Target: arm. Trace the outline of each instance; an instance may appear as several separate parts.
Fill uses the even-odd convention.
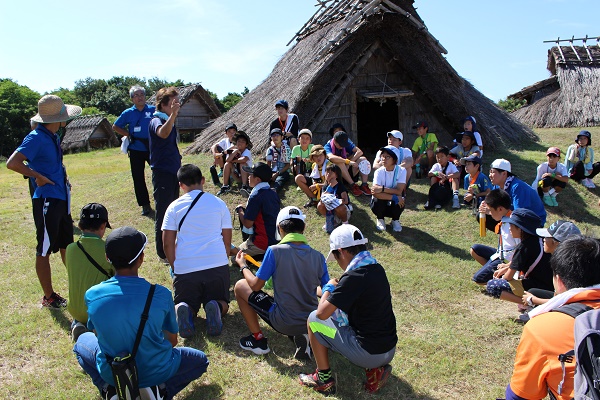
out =
[[[7,162],[7,168],[20,174],[29,177],[33,177],[37,186],[40,187],[49,184],[54,185],[55,183],[43,175],[38,172],[33,170],[28,166],[23,163],[26,161],[26,156],[16,150],[9,158]]]
[[[412,168],[413,164],[413,157],[408,157],[404,158],[400,165],[401,166],[406,169],[408,170],[408,169]]]
[[[163,240],[163,249],[165,253],[167,259],[172,268],[174,266],[177,231],[169,230],[163,230],[162,236]]]
[[[169,341],[171,343],[172,347],[175,347],[176,346],[178,341],[177,336],[179,336],[175,333],[172,333],[166,330],[163,330],[163,332],[165,339]]]
[[[222,235],[226,253],[229,254],[229,250],[231,249],[232,237],[232,229],[230,228],[225,228],[227,229],[222,229]]]
[[[129,136],[129,132],[126,130],[118,126],[113,124],[112,127],[113,130],[117,133],[122,136]]]
[[[247,228],[251,228],[254,224],[254,220],[251,220],[244,218],[245,212],[242,207],[238,208],[238,216],[243,226]]]
[[[359,148],[355,146],[353,150],[352,151],[353,155],[351,158],[352,161],[356,161],[357,160],[363,155],[363,151]]]
[[[320,299],[316,314],[317,318],[324,320],[328,319],[338,308],[327,300],[330,295],[330,291],[325,291],[322,295],[321,299]],[[336,286],[338,282],[337,279],[332,279],[328,282]]]
[[[180,104],[177,98],[175,96],[171,101],[171,114],[166,122],[158,128],[156,133],[160,138],[164,139],[168,138],[171,132],[174,125],[180,109]]]
[[[243,251],[240,250],[236,256],[236,263],[240,266],[240,270],[244,278],[247,282],[252,291],[260,291],[265,285],[266,281],[259,278],[254,275],[247,267],[246,260],[245,260]]]

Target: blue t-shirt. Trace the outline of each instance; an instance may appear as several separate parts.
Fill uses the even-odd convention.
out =
[[[110,367],[107,363],[105,354],[116,357],[123,352],[132,352],[141,317],[151,284],[141,277],[116,276],[108,280],[92,287],[85,293],[85,300],[88,310],[88,329],[96,331],[100,349],[96,359],[97,367],[103,379],[110,384],[115,385]],[[138,349],[136,360],[139,376],[139,387],[146,387],[159,384],[171,378],[178,370],[181,359],[180,353],[174,350],[170,342],[164,337],[163,330],[177,334],[178,328],[171,291],[157,284],[151,303],[149,314]]]
[[[159,137],[156,133],[159,127],[163,125],[166,121],[164,121],[157,116],[150,121],[148,130],[149,134],[150,150],[150,165],[153,170],[156,170],[170,173],[176,175],[181,165],[181,156],[177,144],[177,131],[174,124],[169,136],[165,139]]]
[[[254,233],[252,237],[252,242],[261,249],[266,250],[268,246],[278,243],[275,237],[276,221],[280,208],[280,200],[276,192],[268,188],[264,188],[256,191],[253,191],[249,197],[244,215],[244,218],[249,220],[254,221]]]
[[[506,191],[508,192],[511,197],[512,203],[511,209],[514,210],[518,208],[525,208],[530,210],[540,217],[541,221],[540,229],[545,224],[547,215],[543,204],[537,191],[521,180],[515,177],[509,185]],[[492,189],[501,188],[498,186],[493,186]]]
[[[492,187],[489,177],[484,174],[480,172],[476,180],[475,179],[475,183],[478,187],[480,193],[485,191],[490,188]],[[471,178],[470,174],[467,174],[464,178],[464,189],[467,190],[470,184]]]
[[[129,149],[139,151],[149,151],[148,145],[148,129],[149,123],[153,117],[155,106],[146,104],[141,111],[136,108],[135,105],[123,111],[113,124],[123,129],[127,127],[130,137],[130,142]],[[133,142],[131,139],[133,136]]]
[[[66,173],[62,161],[62,151],[60,147],[60,140],[58,136],[50,131],[40,124],[36,129],[28,134],[24,139],[22,143],[16,150],[25,156],[31,169],[41,174],[52,181],[55,185],[47,184],[40,187],[36,187],[32,198],[54,198],[63,200],[67,200]]]
[[[332,154],[336,155],[341,157],[343,153],[342,154],[342,149],[339,149],[336,147],[334,145],[332,149],[331,139],[324,146],[325,151],[327,155]],[[347,155],[346,153],[346,158],[348,158],[352,153],[355,147],[356,147],[353,142],[349,139],[348,138],[348,143],[346,147],[345,148]]]

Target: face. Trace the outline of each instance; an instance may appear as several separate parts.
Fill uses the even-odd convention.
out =
[[[178,96],[176,97],[168,99],[170,100],[166,103],[168,104],[161,104],[161,111],[168,115],[170,115],[172,111],[172,105],[176,103],[179,103],[179,100]]]
[[[311,138],[310,136],[306,134],[302,134],[299,138],[300,144],[303,148],[307,148],[308,146],[311,142]]]
[[[577,138],[580,146],[584,147],[588,145],[589,140],[587,136],[578,136]]]
[[[522,230],[518,227],[515,225],[511,223],[510,226],[510,232],[512,237],[516,239],[520,239]]]
[[[400,147],[401,143],[400,139],[396,138],[392,136],[388,136],[388,145],[389,145],[393,146],[397,148]]]
[[[445,166],[448,160],[448,156],[446,154],[439,152],[441,153],[436,153],[435,156],[436,160],[440,165]]]
[[[503,216],[505,215],[506,211],[507,210],[503,207],[496,208],[488,207],[492,218],[497,221],[500,221]]]
[[[322,153],[318,155],[311,157],[311,161],[316,162],[316,163],[318,166],[322,166],[326,158],[325,154]]]
[[[338,150],[341,150],[343,147],[340,145],[338,143],[335,139],[333,142],[335,146]]]
[[[255,178],[253,174],[249,174],[248,179],[248,183],[251,188],[255,187],[257,183],[257,179]]]
[[[326,181],[329,183],[330,183],[334,180],[337,180],[337,175],[335,172],[331,171],[326,171],[325,176]]]
[[[282,136],[278,134],[275,134],[271,136],[271,139],[276,146],[280,146],[282,141]]]
[[[555,168],[558,162],[559,158],[559,157],[554,154],[548,154],[547,157],[548,164],[550,168]]]
[[[468,174],[472,175],[476,173],[477,171],[477,164],[473,162],[469,161],[467,161],[465,165],[465,170]]]
[[[472,131],[473,127],[472,122],[470,120],[466,120],[463,125],[464,131]]]
[[[424,136],[427,132],[427,128],[423,127],[418,127],[417,130],[418,135],[420,136]]]
[[[544,252],[552,254],[556,249],[558,246],[560,242],[556,241],[554,238],[550,237],[545,237],[543,238],[544,244]]]
[[[231,139],[236,132],[238,132],[233,128],[231,128],[229,129],[225,132],[229,139],[231,140]]]
[[[394,158],[387,153],[386,152],[382,152],[381,156],[381,160],[382,160],[385,167],[388,168],[394,167],[396,163],[394,159]]]
[[[282,106],[276,106],[276,110],[279,117],[282,118],[286,118],[288,113],[286,109]]]
[[[464,134],[461,140],[461,143],[464,148],[470,148],[472,145],[472,139],[469,137],[465,135]]]
[[[242,152],[247,148],[247,142],[245,138],[238,138],[238,139],[235,144],[238,149]]]
[[[499,186],[505,182],[506,181],[507,173],[506,171],[499,172],[499,171],[493,168],[490,168],[489,175],[490,180],[493,185],[497,185]]]
[[[133,93],[132,101],[136,107],[142,107],[145,105],[146,101],[146,97],[144,91],[140,90],[138,90]]]

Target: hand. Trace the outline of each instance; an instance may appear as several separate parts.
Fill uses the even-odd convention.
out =
[[[171,110],[173,115],[177,116],[180,109],[181,105],[178,98],[176,97],[171,100]]]
[[[528,306],[527,298],[528,299],[530,297],[534,298],[534,296],[529,293],[530,292],[525,291],[522,297],[522,301],[523,305]]]
[[[39,187],[43,186],[47,184],[55,185],[55,183],[46,177],[42,175],[38,176],[40,177],[35,178],[36,185]]]
[[[489,209],[485,201],[483,201],[480,206],[479,209],[479,213],[488,214],[489,210]]]
[[[333,284],[331,285],[337,286],[337,285],[339,281],[337,278],[333,278],[329,280],[328,284]]]
[[[274,180],[279,176],[279,173],[277,172],[273,173],[272,176],[271,180],[275,181]]]
[[[405,199],[404,197],[400,197],[399,202],[400,203],[398,203],[400,207],[404,207],[405,205]]]
[[[237,254],[235,259],[236,261],[236,262],[240,268],[247,265],[244,257],[244,253],[241,249]]]
[[[472,193],[470,192],[469,192],[464,195],[464,200],[469,201],[471,201],[473,198],[474,197]]]

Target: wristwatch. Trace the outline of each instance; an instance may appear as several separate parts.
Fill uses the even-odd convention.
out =
[[[534,307],[534,305],[532,301],[532,297],[534,296],[531,296],[527,297],[526,301],[528,306],[533,307]]]
[[[240,273],[244,274],[243,273],[244,268],[245,269],[249,269],[248,266],[245,265],[243,266],[239,269]]]

